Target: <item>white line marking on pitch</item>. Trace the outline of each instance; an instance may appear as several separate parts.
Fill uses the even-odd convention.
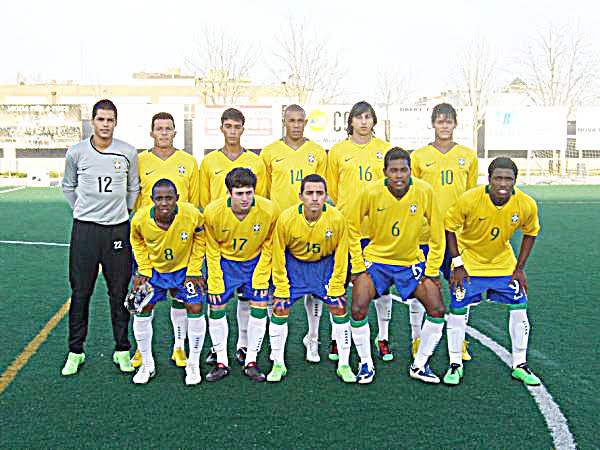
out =
[[[5,190],[0,190],[0,194],[3,194],[11,192],[20,190],[25,189],[25,186],[20,186],[22,187],[18,187]]]
[[[552,435],[554,445],[556,449],[576,449],[576,444],[565,417],[551,395],[543,384],[536,386],[526,386],[528,390],[533,397],[545,420]],[[472,327],[468,326],[467,333],[493,352],[506,364],[512,368],[512,359],[511,354],[507,350],[492,339]]]
[[[71,245],[67,244],[58,243],[44,242],[40,242],[20,241],[16,241],[0,240],[0,244],[6,244],[27,245],[34,245],[51,246],[68,247]]]

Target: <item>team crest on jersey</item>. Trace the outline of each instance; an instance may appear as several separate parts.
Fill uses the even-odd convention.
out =
[[[464,168],[465,162],[466,161],[462,158],[459,158],[458,161],[458,165],[461,167],[459,168]]]
[[[517,223],[519,220],[519,215],[515,213],[515,214],[512,215],[511,219],[512,223]]]
[[[254,232],[259,232],[261,229],[261,225],[259,224],[254,224],[252,228]]]
[[[327,229],[325,233],[325,237],[326,239],[330,239],[332,237],[333,233],[333,231],[329,229]]]
[[[366,269],[369,269],[372,265],[373,263],[372,262],[365,259],[364,260],[364,264]]]
[[[417,211],[417,205],[415,204],[411,204],[409,208],[409,210],[411,214],[415,214]]]
[[[178,168],[179,173],[181,174],[185,174],[186,170],[185,166],[181,165]]]
[[[308,161],[308,163],[312,163],[316,162],[316,158],[314,154],[310,153],[312,154],[309,154],[307,159]]]
[[[186,231],[182,231],[180,234],[180,237],[182,241],[186,241],[188,238],[188,233]]]
[[[382,159],[384,158],[384,154],[380,151],[379,150],[376,154],[376,158],[378,159]]]
[[[121,161],[117,160],[114,160],[113,163],[113,165],[115,169],[117,172],[121,169],[122,165]]]

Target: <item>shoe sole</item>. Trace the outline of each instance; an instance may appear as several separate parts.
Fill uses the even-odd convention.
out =
[[[147,384],[156,376],[156,372],[152,372],[154,373],[151,373],[149,379],[146,381],[142,383],[139,383],[132,380],[132,383],[136,385],[143,385]]]
[[[357,383],[360,384],[371,384],[373,382],[373,378],[375,377],[370,377],[372,378],[366,379],[362,378],[357,380]]]
[[[456,386],[460,384],[461,380],[461,378],[455,381],[457,382],[451,381],[449,381],[444,378],[443,380],[444,384],[448,385],[449,386]]]
[[[349,380],[344,379],[342,375],[338,372],[336,370],[336,374],[342,382],[349,384],[356,383],[357,381],[355,375],[353,379],[347,379]]]
[[[539,383],[535,383],[533,384],[525,382],[526,381],[522,379],[511,375],[511,377],[512,379],[521,383],[525,385],[526,386],[540,386],[541,384],[541,380]]]
[[[410,377],[412,378],[428,384],[439,384],[440,382],[439,377],[437,380],[433,379],[425,378],[418,376],[414,376],[411,372]]]
[[[75,371],[76,372],[64,374],[62,370],[61,371],[61,375],[65,377],[67,377],[71,376],[76,375],[79,371],[84,365],[84,363],[80,363]]]
[[[199,381],[192,382],[188,382],[186,379],[185,384],[187,386],[192,386],[197,385],[201,383],[202,379],[197,380]]]

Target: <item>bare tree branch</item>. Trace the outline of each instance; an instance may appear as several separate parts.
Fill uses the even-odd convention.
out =
[[[389,106],[401,104],[407,100],[409,95],[413,92],[411,89],[411,77],[410,73],[406,74],[402,74],[399,70],[387,66],[379,69],[377,73],[377,104],[383,106],[386,112],[386,117],[389,117]]]

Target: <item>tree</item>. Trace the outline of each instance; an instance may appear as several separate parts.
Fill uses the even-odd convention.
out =
[[[592,52],[588,36],[577,27],[573,27],[568,24],[555,24],[549,25],[533,39],[524,51],[520,59],[521,64],[525,69],[524,80],[529,86],[529,95],[536,104],[542,106],[566,106],[570,115],[575,108],[594,96],[592,91],[598,68],[598,64]]]
[[[338,56],[331,51],[328,44],[328,37],[321,35],[308,21],[296,22],[291,16],[276,38],[277,43],[274,55],[279,67],[274,72],[284,77],[282,84],[283,94],[292,100],[301,103],[317,102],[322,103],[330,103],[342,94],[340,84],[345,75],[345,70]]]
[[[260,51],[255,45],[240,41],[224,28],[211,28],[203,26],[199,37],[195,38],[195,43],[192,50],[185,58],[186,65],[194,74],[197,78],[197,83],[203,87],[207,104],[234,105],[243,92],[244,87],[248,85],[250,73],[260,57]]]
[[[386,118],[389,118],[389,106],[401,104],[406,101],[408,97],[412,92],[410,87],[411,83],[411,78],[410,74],[403,74],[398,70],[387,66],[379,69],[377,73],[377,104],[383,106],[386,112]]]

